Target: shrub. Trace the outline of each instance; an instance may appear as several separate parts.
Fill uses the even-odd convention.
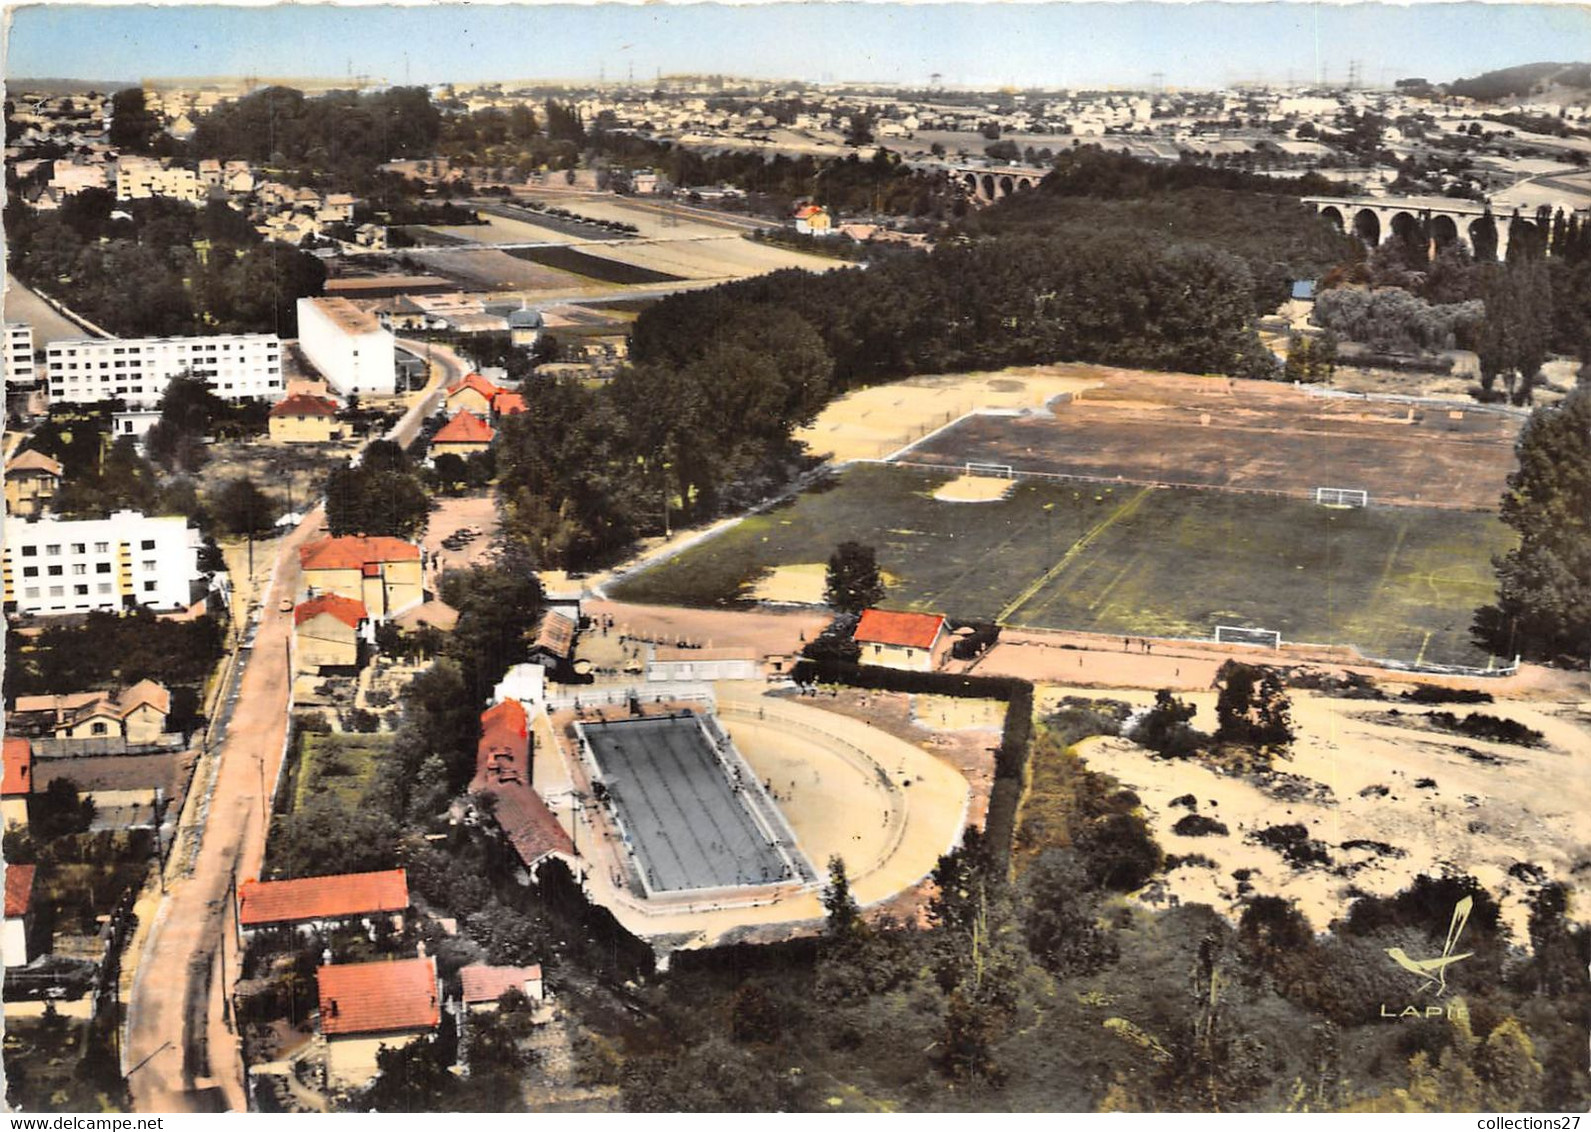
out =
[[[1188,814],[1179,820],[1173,827],[1173,832],[1185,836],[1225,835],[1229,833],[1228,827],[1221,821],[1197,814]]]
[[[1297,867],[1313,864],[1329,865],[1332,861],[1323,843],[1309,838],[1307,828],[1301,824],[1288,824],[1269,827],[1250,836],[1250,840],[1266,846],[1278,852],[1290,863]]]

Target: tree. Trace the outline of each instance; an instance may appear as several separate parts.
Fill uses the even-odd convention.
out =
[[[1110,935],[1097,924],[1099,900],[1077,855],[1069,850],[1045,849],[1022,876],[1019,902],[1025,939],[1030,952],[1050,973],[1061,976],[1088,974],[1113,960],[1116,950]]]
[[[387,471],[362,464],[358,467],[344,466],[333,470],[327,478],[326,507],[328,525],[333,535],[364,534],[411,538],[424,526],[429,514],[429,499],[418,477],[407,471]]]
[[[844,860],[838,855],[833,855],[828,862],[829,880],[822,893],[822,902],[826,912],[826,934],[834,940],[845,940],[855,937],[862,929],[859,906],[851,893]]]
[[[109,142],[116,149],[132,153],[148,152],[154,137],[161,132],[161,124],[157,116],[147,110],[143,88],[134,87],[116,92],[112,97],[112,117],[109,129]]]
[[[1175,698],[1168,689],[1160,689],[1156,694],[1154,707],[1140,720],[1129,736],[1134,741],[1160,754],[1175,757],[1186,757],[1195,753],[1206,736],[1189,726],[1188,721],[1197,713],[1197,707]]]
[[[1221,688],[1216,707],[1218,722],[1216,737],[1218,742],[1254,746],[1263,750],[1284,750],[1294,738],[1290,715],[1291,705],[1279,676],[1272,668],[1249,666],[1229,659],[1217,673]]]
[[[1558,406],[1537,408],[1523,428],[1516,446],[1518,466],[1509,478],[1499,517],[1519,534],[1519,546],[1494,561],[1498,588],[1496,602],[1477,611],[1474,627],[1475,638],[1497,655],[1581,662],[1591,648],[1591,388],[1577,387]]]
[[[847,146],[857,147],[872,144],[874,140],[873,125],[873,116],[864,110],[850,114],[843,140]]]
[[[247,476],[227,481],[215,495],[212,505],[213,514],[224,530],[231,534],[253,536],[271,531],[276,517],[276,507],[273,501]]]
[[[50,780],[44,792],[33,794],[29,800],[29,829],[37,840],[48,840],[87,832],[93,821],[96,809],[93,797],[80,797],[75,784],[67,778],[60,777]]]
[[[826,572],[825,601],[832,607],[844,613],[857,614],[878,604],[885,596],[885,588],[873,548],[853,541],[847,541],[840,544],[829,560]]]

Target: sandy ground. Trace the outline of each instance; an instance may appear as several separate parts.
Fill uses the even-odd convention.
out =
[[[827,859],[836,853],[846,861],[855,897],[864,906],[882,902],[920,883],[944,852],[957,842],[971,808],[972,786],[952,763],[863,720],[812,706],[818,701],[765,696],[761,684],[727,682],[714,685],[720,717],[751,766],[772,787],[802,849],[821,877],[802,891],[787,890],[754,906],[725,907],[709,899],[694,905],[637,899],[622,882],[626,868],[619,842],[598,809],[576,806],[573,789],[590,794],[584,771],[555,739],[545,714],[536,721],[538,749],[560,751],[562,758],[537,765],[537,786],[582,851],[591,897],[607,906],[628,929],[644,937],[687,936],[686,946],[706,946],[735,932],[820,919],[824,915],[820,896]]]
[[[492,492],[456,497],[438,497],[439,506],[431,512],[421,543],[431,558],[437,574],[453,569],[463,569],[486,561],[490,555],[500,527],[500,518]],[[457,551],[447,549],[441,542],[466,526],[482,532]]]
[[[1342,914],[1356,893],[1393,894],[1421,873],[1435,874],[1450,866],[1475,876],[1499,901],[1516,940],[1525,941],[1530,888],[1507,871],[1521,861],[1540,866],[1549,876],[1575,886],[1572,870],[1591,861],[1591,832],[1582,816],[1591,810],[1591,716],[1571,704],[1506,702],[1452,708],[1461,715],[1474,709],[1517,720],[1546,734],[1546,746],[1539,750],[1481,741],[1406,725],[1426,709],[1388,702],[1334,699],[1296,690],[1292,696],[1297,732],[1292,759],[1277,762],[1274,768],[1299,780],[1300,791],[1264,789],[1250,781],[1221,774],[1198,762],[1160,759],[1124,739],[1088,739],[1079,749],[1092,768],[1112,774],[1140,795],[1160,843],[1169,855],[1201,854],[1215,863],[1183,865],[1139,894],[1141,899],[1203,902],[1234,916],[1241,911],[1235,870],[1248,869],[1254,892],[1294,899],[1318,931]],[[1301,823],[1329,854],[1333,864],[1295,868],[1273,849],[1246,841],[1247,835],[1273,825]],[[1226,824],[1227,834],[1184,837],[1171,828],[1191,810],[1170,800],[1193,794],[1197,813]],[[1205,691],[1183,696],[1197,707],[1195,727],[1214,727],[1214,692]],[[1099,695],[1081,687],[1044,687],[1041,712],[1063,695]],[[1148,706],[1154,694],[1145,690],[1115,690],[1108,697]],[[1391,851],[1363,845],[1342,847],[1351,841],[1383,842]],[[1385,714],[1394,706],[1403,712],[1401,725]]]
[[[1072,364],[1012,368],[1002,371],[915,378],[858,390],[830,403],[811,425],[796,432],[795,437],[816,454],[825,455],[838,462],[881,458],[974,410],[1039,410],[1061,393],[1074,393],[1098,383],[1102,373],[1097,367]]]
[[[960,476],[944,484],[932,497],[936,500],[946,502],[988,502],[1000,500],[1007,496],[1015,485],[1015,479],[968,474]]]
[[[688,279],[737,279],[789,268],[823,272],[848,265],[832,258],[807,254],[752,241],[739,234],[715,230],[711,236],[690,238],[662,237],[657,239],[581,245],[579,250],[593,256],[638,266]]]
[[[539,243],[560,244],[572,244],[581,242],[552,227],[539,225],[531,221],[484,213],[480,216],[486,222],[480,225],[430,226],[433,231],[473,243],[490,244]]]
[[[714,648],[740,647],[754,650],[758,656],[792,654],[822,631],[831,619],[826,611],[718,611],[632,604],[602,600],[583,601],[582,612],[593,617],[612,616],[616,634],[672,643],[681,640]]]
[[[690,214],[609,195],[602,196],[530,198],[543,199],[553,206],[566,208],[580,216],[598,220],[617,221],[633,225],[638,229],[636,236],[645,239],[669,239],[673,240],[722,237],[731,225],[710,223]]]
[[[8,273],[5,278],[5,287],[3,301],[3,319],[8,322],[23,322],[32,326],[34,347],[38,351],[56,340],[98,337],[94,333],[77,325],[60,314],[40,297]]]
[[[827,569],[825,563],[804,563],[776,567],[756,582],[751,591],[752,600],[783,604],[824,605]]]

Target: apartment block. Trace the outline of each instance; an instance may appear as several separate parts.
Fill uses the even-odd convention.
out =
[[[58,614],[143,607],[165,610],[186,608],[190,604],[191,582],[199,576],[198,557],[202,539],[183,517],[148,517],[134,511],[122,511],[100,520],[67,520],[44,518],[29,522],[7,521],[4,531],[3,568],[5,611],[28,614]]]
[[[130,409],[156,407],[170,379],[185,372],[208,381],[217,395],[230,400],[249,398],[279,399],[284,389],[280,338],[267,333],[197,337],[129,339],[78,339],[53,342],[46,349],[46,371],[51,402],[92,403],[118,397],[124,399]]]

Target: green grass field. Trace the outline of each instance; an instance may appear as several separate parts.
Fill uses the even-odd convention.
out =
[[[1010,625],[1147,635],[1210,638],[1217,623],[1278,629],[1286,641],[1357,645],[1367,656],[1436,663],[1484,663],[1467,634],[1473,610],[1494,596],[1490,557],[1512,545],[1510,531],[1491,515],[1404,508],[1337,510],[1300,502],[1214,491],[1084,487],[1026,480],[998,503],[942,503],[931,495],[950,475],[861,464],[832,484],[759,516],[610,589],[620,600],[699,606],[734,605],[767,568],[824,561],[838,542],[851,538],[875,547],[881,567],[894,579],[887,606],[935,610],[966,619],[1002,619]]]

